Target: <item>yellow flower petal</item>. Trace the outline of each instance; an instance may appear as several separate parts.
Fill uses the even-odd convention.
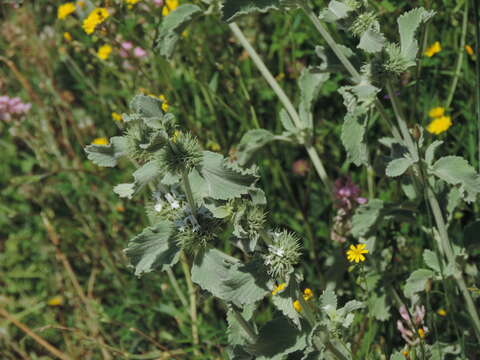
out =
[[[102,138],[95,138],[92,142],[92,144],[97,145],[104,146],[108,145],[108,139],[104,137],[100,137]]]
[[[59,6],[57,10],[57,18],[61,20],[66,18],[69,15],[73,13],[76,9],[75,3],[69,2]]]
[[[431,57],[438,53],[442,50],[441,45],[439,41],[437,41],[432,44],[432,45],[428,47],[424,53],[427,57]]]
[[[282,283],[280,284],[273,289],[271,293],[273,294],[271,295],[275,295],[282,291],[286,286],[286,283]]]
[[[63,304],[64,300],[62,296],[58,295],[49,299],[47,303],[50,306],[61,306]]]
[[[471,56],[474,55],[474,51],[472,47],[469,45],[465,45],[465,49],[467,53],[467,54]]]
[[[430,123],[426,128],[428,132],[433,134],[438,135],[444,132],[450,128],[453,124],[450,117],[448,116],[443,116],[438,118],[437,118],[430,122]]]
[[[299,301],[297,300],[296,299],[293,303],[293,305],[295,309],[297,312],[301,312],[302,311],[302,307]]]
[[[430,108],[429,114],[428,112],[429,117],[434,118],[440,117],[444,115],[445,111],[446,110],[442,107],[435,107],[431,109]]]
[[[106,60],[109,56],[112,51],[112,47],[110,45],[106,44],[100,47],[97,52],[97,56],[102,60]]]

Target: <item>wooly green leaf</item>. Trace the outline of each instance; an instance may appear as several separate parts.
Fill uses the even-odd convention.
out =
[[[265,12],[272,9],[279,9],[283,0],[225,0],[223,4],[222,11],[224,20],[230,22],[239,16],[250,13],[255,12]]]
[[[124,184],[120,184],[114,187],[114,192],[118,194],[121,197],[125,197],[130,199],[136,194],[144,188],[150,182],[163,176],[164,174],[158,166],[156,161],[150,161],[138,169],[133,173],[134,181],[133,183]]]
[[[241,307],[245,305],[254,303],[262,299],[269,292],[268,287],[269,278],[262,261],[255,259],[248,264],[244,264],[215,249],[210,249],[202,253],[197,254],[192,269],[192,281],[215,296],[227,302],[233,303]]]
[[[368,153],[365,141],[365,135],[367,123],[366,120],[367,113],[376,96],[379,89],[374,86],[368,81],[363,79],[360,83],[354,86],[345,86],[337,90],[343,97],[347,112],[342,129],[341,140],[347,152],[347,160],[358,166],[368,163]]]
[[[228,327],[227,329],[228,341],[230,345],[245,345],[248,341],[248,335],[238,321],[231,308],[229,308],[227,315],[227,319]],[[245,318],[244,314],[241,315]]]
[[[350,12],[355,10],[347,4],[347,3],[335,0],[330,0],[328,7],[321,11],[320,16],[321,19],[327,22],[334,22],[348,17]]]
[[[380,321],[387,321],[390,317],[390,307],[386,302],[386,295],[384,294],[380,296],[374,294],[370,297],[369,301],[370,305],[369,307],[375,319],[379,320]]]
[[[226,275],[226,279],[222,282],[222,286],[220,298],[228,302],[231,302],[239,306],[243,306],[248,304],[252,304],[264,298],[269,292],[267,284],[270,280],[267,271],[261,259],[255,259],[246,264],[236,264],[230,268]]]
[[[473,167],[462,157],[454,156],[447,156],[439,159],[429,168],[430,173],[435,175],[444,181],[452,185],[460,185],[460,191],[465,201],[470,202],[474,202],[480,190],[480,177]]]
[[[203,289],[209,292],[216,297],[221,298],[222,290],[222,282],[226,279],[226,275],[231,267],[239,261],[215,249],[208,249],[203,252],[199,252],[195,257],[192,267],[192,281],[198,285]]]
[[[172,237],[173,224],[168,221],[162,221],[154,225],[146,228],[141,233],[130,240],[127,247],[124,252],[129,259],[131,264],[135,267],[135,275],[140,276],[141,274],[150,272],[158,268],[162,270],[172,266],[178,261],[180,249],[175,241]]]
[[[403,352],[398,351],[394,353],[393,353],[390,358],[390,360],[405,360],[405,356],[401,353]]]
[[[164,56],[168,59],[171,58],[182,32],[190,23],[202,10],[198,6],[191,4],[183,4],[178,7],[167,15],[163,20],[159,30],[159,34],[156,41],[155,49],[159,51],[160,55]]]
[[[126,139],[123,137],[111,137],[109,145],[93,145],[95,144],[87,145],[84,150],[87,154],[87,158],[97,165],[104,167],[112,167],[116,166],[118,158],[127,155],[127,148]]]
[[[306,339],[307,334],[299,331],[287,318],[282,316],[274,319],[270,321],[261,328],[256,343],[246,347],[248,350],[255,355],[257,360],[278,360],[285,359],[288,354],[305,349],[307,345]]]
[[[390,162],[387,166],[386,171],[386,175],[390,177],[397,177],[403,175],[414,162],[411,158],[407,157],[403,157],[401,158],[395,159]]]
[[[425,161],[428,166],[430,166],[432,165],[437,148],[443,144],[443,141],[437,140],[435,140],[430,144],[425,152]]]
[[[308,67],[303,70],[298,82],[301,92],[301,101],[299,107],[299,115],[304,124],[305,128],[313,129],[313,117],[312,113],[314,105],[322,86],[328,79],[330,75],[327,73],[321,73],[318,68]]]
[[[301,329],[300,315],[295,309],[293,305],[292,299],[296,299],[298,295],[296,291],[297,285],[295,278],[291,276],[287,287],[282,291],[276,294],[271,297],[273,305],[293,322],[297,327],[297,328]]]
[[[375,53],[380,52],[383,48],[385,44],[386,40],[383,34],[379,31],[372,28],[363,33],[360,38],[360,41],[357,47],[369,53]]]
[[[254,184],[258,178],[254,170],[248,169],[242,169],[234,164],[226,162],[222,155],[204,150],[202,163],[200,171],[201,177],[206,181],[205,188],[206,193],[204,195],[217,200],[228,200],[240,197],[249,193],[254,188]]]
[[[436,253],[428,249],[425,249],[423,253],[423,258],[426,265],[431,269],[438,273],[442,272],[441,271],[441,266],[440,261],[437,256]]]
[[[384,205],[383,201],[378,199],[372,199],[366,204],[362,205],[358,207],[353,217],[352,222],[352,235],[356,238],[366,235],[373,227],[377,222],[381,216]]]
[[[430,280],[434,278],[434,272],[428,269],[418,269],[411,273],[411,274],[407,280],[406,284],[404,288],[404,293],[407,298],[412,298],[413,295],[417,293],[425,290],[426,283]]]
[[[257,151],[267,144],[275,140],[276,136],[267,130],[263,129],[253,129],[255,130],[250,130],[244,134],[238,146],[236,155],[239,163],[241,166],[248,164],[251,159],[255,153]]]
[[[408,61],[414,61],[418,51],[418,43],[415,38],[415,34],[419,26],[429,20],[436,12],[428,11],[421,7],[412,10],[403,14],[397,19],[398,27],[399,27],[400,41],[401,56]]]

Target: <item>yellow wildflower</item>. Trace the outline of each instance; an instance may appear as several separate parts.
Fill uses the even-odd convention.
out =
[[[212,151],[217,152],[219,152],[221,149],[220,145],[216,142],[211,140],[208,140],[206,146],[206,147]]]
[[[433,134],[438,135],[444,132],[449,129],[452,125],[452,122],[450,116],[441,116],[431,121],[427,128],[426,128],[428,132]]]
[[[438,315],[443,317],[446,316],[447,312],[442,308],[440,308],[437,312]]]
[[[76,8],[75,4],[71,2],[69,2],[59,6],[57,10],[57,18],[62,20],[63,19],[67,18],[66,17],[74,12],[75,12]]]
[[[165,3],[165,4],[162,10],[162,14],[163,16],[167,16],[170,12],[176,9],[179,5],[179,1],[177,0],[166,0]]]
[[[347,254],[347,259],[351,262],[356,262],[356,263],[365,261],[366,257],[362,254],[364,254],[368,253],[368,250],[364,248],[366,248],[366,244],[359,244],[355,246],[351,245],[350,247],[346,254]]]
[[[286,283],[282,283],[280,284],[274,288],[275,289],[271,291],[272,295],[275,295],[282,291],[286,287]]]
[[[93,145],[105,146],[108,145],[108,139],[104,137],[100,137],[102,138],[95,138],[92,142]]]
[[[432,45],[428,47],[424,53],[427,57],[431,57],[438,53],[442,50],[441,45],[439,41],[437,41],[432,44]]]
[[[179,136],[181,135],[181,131],[177,130],[175,130],[173,135],[172,138],[172,142],[175,143],[176,143],[176,140],[177,142]]]
[[[472,56],[474,55],[474,51],[472,47],[469,45],[465,45],[465,51],[466,51],[468,55]]]
[[[62,296],[58,295],[49,299],[47,303],[50,306],[61,306],[63,304],[64,300]]]
[[[109,16],[108,10],[105,8],[95,8],[84,20],[82,26],[84,30],[87,34],[92,34],[97,26],[105,21]]]
[[[133,5],[137,4],[140,0],[125,0],[128,5],[129,10],[130,9],[134,6]]]
[[[297,300],[296,299],[293,303],[293,305],[295,309],[297,312],[301,312],[302,308],[302,307],[299,301]]]
[[[168,102],[166,98],[163,94],[159,95],[158,97],[162,102],[162,110],[165,112],[167,112],[169,108],[169,106]]]
[[[97,52],[97,56],[102,60],[106,60],[109,56],[112,51],[112,47],[110,45],[106,44],[100,47]]]
[[[63,36],[65,40],[69,42],[70,41],[72,41],[72,37],[70,33],[68,32],[64,32]]]
[[[421,339],[425,338],[425,332],[423,328],[419,328],[418,330],[418,334]]]
[[[303,297],[305,301],[306,301],[310,300],[313,296],[313,293],[311,289],[310,288],[306,288],[304,291]]]
[[[122,121],[122,115],[116,112],[112,112],[111,115],[113,119],[113,120],[118,121]]]
[[[431,109],[428,114],[430,118],[435,118],[444,116],[445,110],[443,107],[435,107]]]

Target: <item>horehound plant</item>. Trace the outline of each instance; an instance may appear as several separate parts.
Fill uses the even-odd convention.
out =
[[[130,241],[125,252],[138,275],[158,269],[167,271],[172,279],[171,267],[181,261],[189,289],[193,340],[198,343],[194,283],[226,304],[231,359],[306,359],[354,359],[348,331],[354,319],[354,310],[368,307],[369,322],[386,320],[390,315],[390,302],[400,309],[404,322],[400,331],[409,339],[407,351],[393,353],[390,359],[417,358],[442,358],[449,353],[466,358],[465,348],[438,342],[431,344],[425,341],[424,310],[415,319],[412,315],[422,308],[420,295],[431,282],[441,280],[448,298],[447,284],[453,279],[464,301],[471,327],[462,329],[462,337],[480,341],[480,322],[471,289],[478,272],[475,265],[468,262],[467,252],[451,241],[447,231],[453,212],[461,201],[473,203],[480,191],[480,175],[460,156],[435,157],[443,142],[429,139],[420,126],[407,123],[402,104],[394,88],[399,76],[416,65],[419,48],[415,33],[435,14],[422,8],[410,10],[397,18],[399,41],[390,40],[382,33],[379,16],[366,1],[332,0],[318,15],[307,0],[225,0],[222,9],[224,19],[230,22],[251,12],[278,9],[293,11],[300,7],[329,47],[317,46],[320,65],[307,67],[299,78],[300,95],[298,112],[236,24],[230,23],[231,29],[278,97],[285,109],[278,115],[286,131],[278,136],[264,129],[251,130],[242,138],[235,161],[202,149],[189,131],[178,129],[174,115],[162,110],[162,101],[150,96],[137,95],[131,102],[132,113],[122,115],[127,127],[124,136],[111,138],[109,145],[91,145],[86,148],[89,159],[101,166],[115,166],[119,157],[126,156],[138,164],[133,183],[119,185],[113,190],[121,196],[130,198],[148,186],[153,191],[147,209],[151,225]],[[347,70],[351,85],[338,88],[346,108],[341,138],[350,163],[379,171],[389,178],[398,179],[406,199],[395,204],[372,198],[357,208],[352,220],[351,235],[359,245],[350,245],[349,259],[361,263],[360,287],[364,290],[365,303],[353,299],[339,308],[334,290],[328,287],[317,300],[310,289],[301,290],[302,273],[299,264],[303,241],[284,228],[270,229],[266,224],[266,197],[257,186],[258,174],[252,159],[255,152],[272,141],[284,141],[305,146],[321,180],[329,187],[328,177],[314,145],[314,127],[313,106],[323,84],[335,68],[335,60]],[[423,256],[426,267],[414,271],[407,280],[401,295],[393,284],[380,284],[379,279],[390,261],[375,260],[374,253],[390,255],[379,248],[379,236],[385,224],[408,219],[415,221],[412,205],[417,207],[424,206],[432,220],[432,224],[415,224],[431,238],[432,250],[425,248]],[[189,23],[201,14],[216,12],[216,2],[205,1],[207,10],[192,4],[182,5],[166,17],[159,32],[158,47],[161,56],[171,57],[182,32]],[[279,315],[259,329],[255,323],[255,307],[268,295]],[[227,229],[232,229],[230,239],[244,253],[244,262],[215,248],[219,238]],[[334,23],[349,36],[358,40],[356,52],[336,42],[329,33],[326,23]],[[375,113],[391,128],[391,137],[383,136],[372,143],[368,128]],[[378,142],[387,150],[380,164],[372,164],[370,148]],[[377,96],[383,88],[388,92],[394,119]],[[366,358],[385,358],[366,349]],[[370,265],[364,265],[365,254],[370,257]],[[406,297],[413,307],[407,308]]]

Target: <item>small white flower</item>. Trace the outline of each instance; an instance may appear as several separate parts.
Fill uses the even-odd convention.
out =
[[[160,212],[161,211],[163,207],[162,203],[157,203],[156,205],[155,203],[154,210],[158,212]]]

